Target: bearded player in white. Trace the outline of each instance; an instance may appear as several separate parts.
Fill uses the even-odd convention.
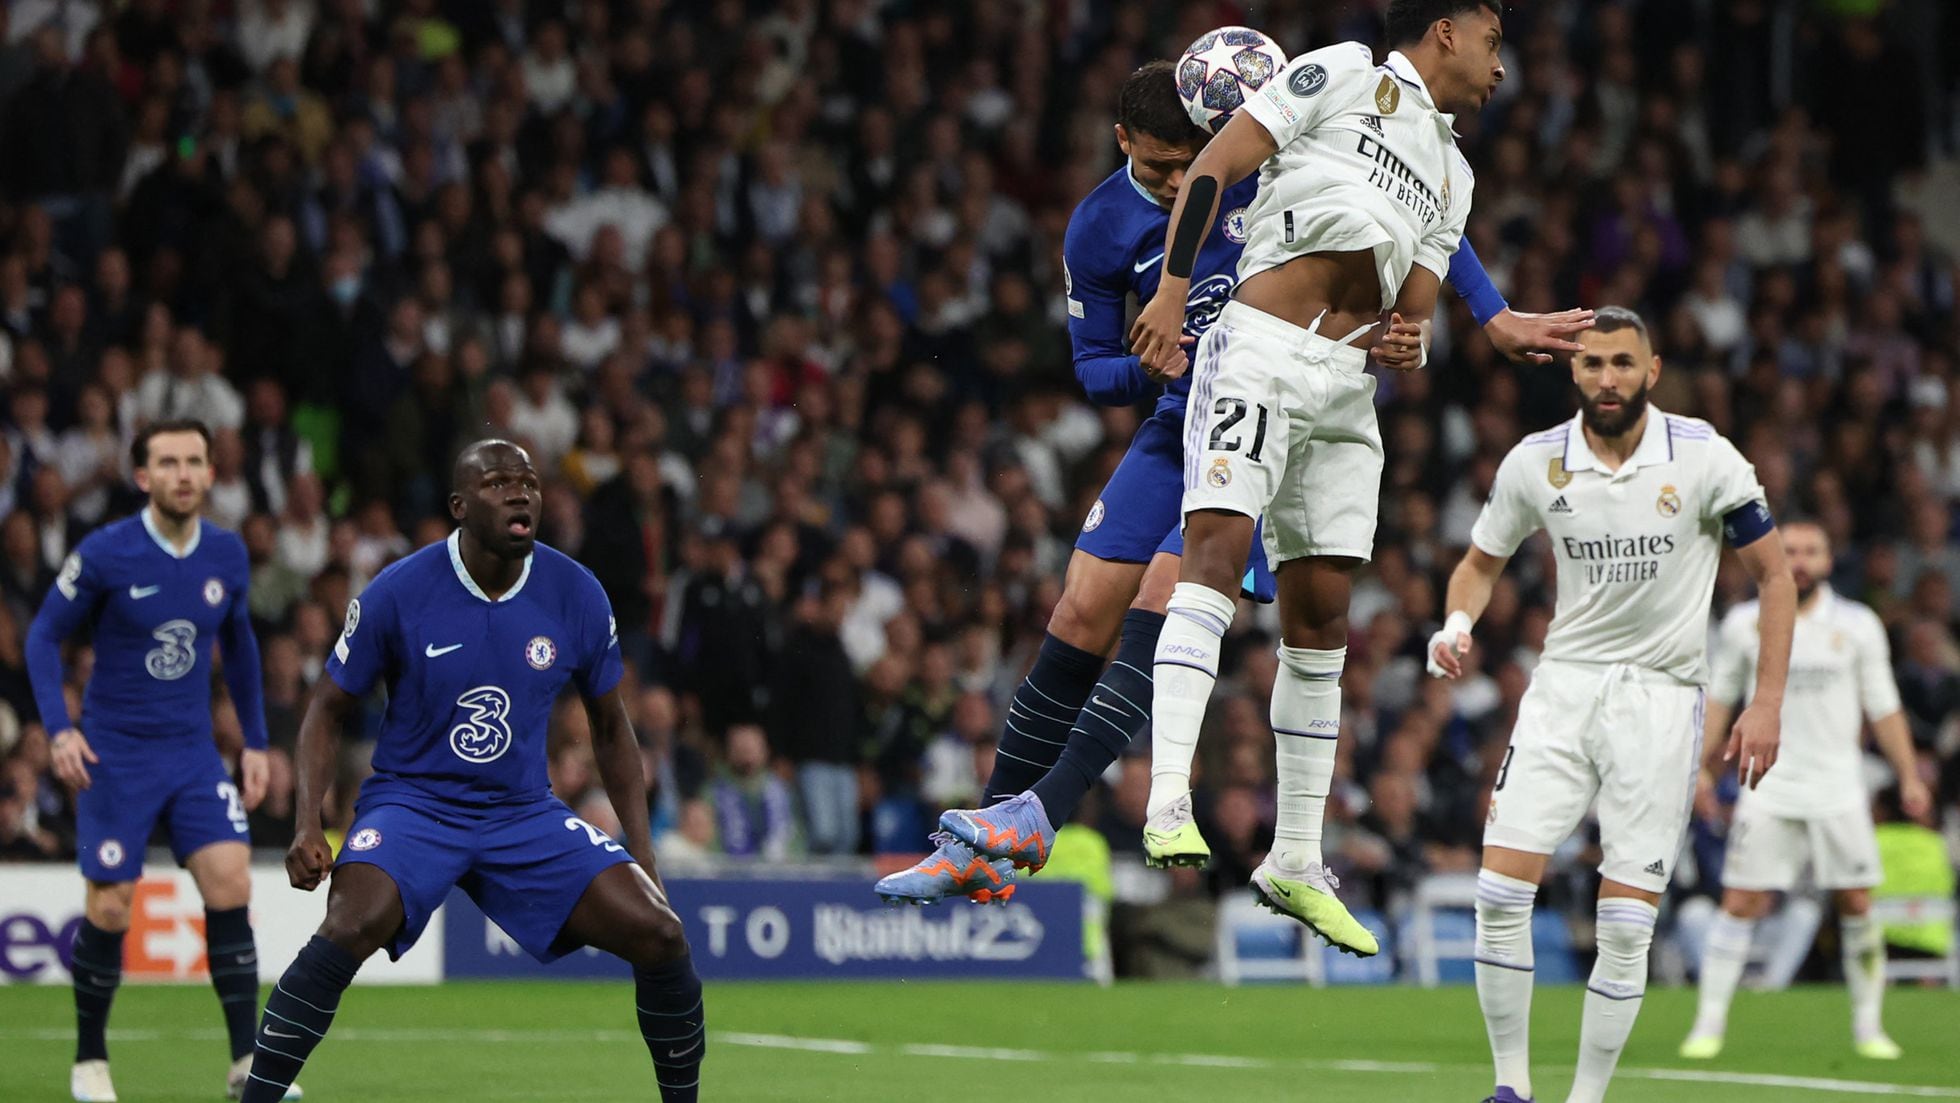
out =
[[[1898,1059],[1902,1050],[1883,1032],[1880,1013],[1884,981],[1883,935],[1870,913],[1870,889],[1881,880],[1878,847],[1862,777],[1861,727],[1869,719],[1877,743],[1898,777],[1902,807],[1910,816],[1922,813],[1931,800],[1918,768],[1891,665],[1886,629],[1872,609],[1836,594],[1827,582],[1833,567],[1829,537],[1817,523],[1799,521],[1781,526],[1783,544],[1799,598],[1786,700],[1790,705],[1778,770],[1758,787],[1741,794],[1729,832],[1721,910],[1708,932],[1701,966],[1699,1015],[1679,1052],[1687,1059],[1712,1059],[1722,1051],[1729,1006],[1746,964],[1754,928],[1772,904],[1772,893],[1795,890],[1807,865],[1812,886],[1833,892],[1839,916],[1842,963],[1851,1000],[1854,1051],[1869,1059]],[[1735,607],[1722,622],[1714,646],[1707,731],[1719,732],[1747,693],[1757,658],[1758,602]],[[1720,766],[1710,755],[1701,774],[1698,801],[1709,817]]]
[[[1775,765],[1796,595],[1754,467],[1705,422],[1651,409],[1646,395],[1662,370],[1643,321],[1629,309],[1601,308],[1572,365],[1582,409],[1573,421],[1522,440],[1504,459],[1465,556],[1449,581],[1446,625],[1428,641],[1431,674],[1460,677],[1473,629],[1508,558],[1536,531],[1547,531],[1557,563],[1557,601],[1552,625],[1494,784],[1477,893],[1476,983],[1496,1066],[1495,1103],[1529,1103],[1528,1023],[1532,984],[1531,911],[1550,854],[1575,829],[1596,798],[1603,856],[1597,914],[1597,957],[1585,997],[1579,1057],[1569,1103],[1601,1101],[1642,1002],[1657,906],[1684,836],[1701,756],[1707,630],[1713,583],[1725,536],[1759,586],[1759,653],[1753,697],[1728,735],[1721,757],[1738,760],[1746,785],[1754,786]]]
[[[1251,878],[1256,898],[1355,955],[1377,953],[1378,939],[1347,912],[1320,858],[1322,812],[1335,765],[1351,574],[1371,556],[1383,455],[1368,365],[1411,371],[1422,366],[1438,290],[1469,214],[1473,180],[1450,131],[1453,113],[1480,109],[1503,78],[1498,0],[1391,0],[1386,15],[1389,58],[1377,67],[1366,45],[1348,42],[1299,56],[1253,95],[1192,163],[1170,217],[1162,283],[1131,329],[1132,347],[1148,371],[1181,374],[1186,285],[1223,189],[1260,170],[1234,297],[1200,343],[1185,428],[1184,556],[1154,660],[1152,779],[1144,843],[1152,864],[1204,864],[1210,853],[1194,822],[1190,793],[1192,759],[1257,517],[1265,514],[1264,546],[1277,578],[1283,645],[1271,707],[1279,780],[1274,847]]]

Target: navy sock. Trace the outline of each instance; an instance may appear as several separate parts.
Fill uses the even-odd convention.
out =
[[[701,982],[692,965],[691,954],[684,954],[676,960],[658,966],[634,968],[638,1025],[655,1064],[657,1083],[663,1103],[693,1103],[698,1097],[701,1063],[705,1055],[705,1021]]]
[[[1080,803],[1106,769],[1122,755],[1131,740],[1148,720],[1153,691],[1152,672],[1158,638],[1167,618],[1162,614],[1134,608],[1126,615],[1118,652],[1089,696],[1053,768],[1031,787],[1040,799],[1053,828],[1058,829],[1072,819]]]
[[[207,960],[213,986],[219,996],[229,1036],[232,1059],[236,1060],[253,1051],[259,986],[258,959],[247,907],[222,910],[206,910]]]
[[[990,804],[1019,795],[1050,770],[1067,741],[1069,733],[1104,664],[1104,658],[1066,643],[1051,634],[1045,637],[1035,664],[1015,693],[997,749],[993,770],[985,789],[983,803]]]
[[[124,933],[103,930],[84,918],[76,934],[71,952],[72,978],[77,1027],[76,1061],[107,1059],[106,1029],[110,1008],[122,974]]]
[[[330,1027],[341,996],[355,976],[361,963],[345,950],[316,933],[302,949],[266,1000],[264,1019],[258,1033],[256,1051],[242,1097],[243,1103],[274,1103],[282,1098],[312,1051]]]

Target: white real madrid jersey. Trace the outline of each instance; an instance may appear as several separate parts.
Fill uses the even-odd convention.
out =
[[[1413,264],[1420,264],[1444,278],[1470,213],[1474,177],[1453,140],[1452,116],[1440,112],[1412,63],[1397,50],[1378,68],[1367,45],[1349,42],[1300,55],[1245,102],[1243,109],[1265,127],[1279,148],[1260,169],[1258,194],[1247,213],[1247,240],[1239,268],[1240,281],[1308,253],[1374,251],[1385,309],[1394,302]]]
[[[1707,627],[1726,514],[1765,497],[1750,463],[1705,421],[1669,415],[1650,406],[1641,442],[1618,471],[1609,471],[1590,451],[1578,416],[1556,428],[1526,438],[1507,455],[1472,532],[1472,543],[1490,555],[1509,558],[1529,535],[1543,528],[1549,535],[1557,562],[1557,604],[1543,655],[1546,660],[1631,664],[1663,672],[1689,684],[1704,681]]]
[[[1790,669],[1782,711],[1782,740],[1775,766],[1745,798],[1780,816],[1810,818],[1859,806],[1868,798],[1861,777],[1862,719],[1876,721],[1899,711],[1902,702],[1892,673],[1888,640],[1878,616],[1865,605],[1843,598],[1823,584],[1810,607],[1795,622]],[[1731,609],[1718,630],[1711,659],[1710,692],[1719,700],[1735,703],[1752,696],[1759,653],[1759,602],[1751,601]]]

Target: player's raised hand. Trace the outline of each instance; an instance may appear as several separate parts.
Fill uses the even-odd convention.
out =
[[[1753,702],[1743,711],[1734,724],[1724,750],[1723,761],[1735,761],[1744,786],[1753,789],[1776,762],[1780,741],[1780,710]]]
[[[266,751],[247,748],[242,751],[240,762],[243,805],[248,812],[256,809],[265,797],[268,786],[269,772],[268,756]]]
[[[1454,631],[1447,625],[1431,636],[1428,643],[1426,670],[1431,676],[1452,679],[1460,678],[1464,672],[1464,660],[1472,646],[1472,637],[1466,632]]]
[[[1557,353],[1573,354],[1582,351],[1582,346],[1570,338],[1594,326],[1594,312],[1585,308],[1543,314],[1519,313],[1506,308],[1483,327],[1494,347],[1508,359],[1542,365],[1551,363]]]
[[[1422,368],[1423,357],[1421,323],[1404,321],[1400,312],[1390,314],[1389,323],[1377,344],[1370,349],[1370,356],[1382,367],[1397,371],[1413,371]]]
[[[56,777],[76,791],[89,789],[93,781],[86,766],[100,761],[79,729],[71,727],[57,734],[51,744],[51,764]]]
[[[1173,296],[1159,293],[1144,306],[1132,326],[1129,336],[1132,353],[1139,357],[1143,369],[1153,380],[1166,381],[1182,375],[1188,366],[1188,357],[1184,350],[1194,340],[1183,333],[1184,314],[1182,295]]]
[[[331,867],[332,851],[322,831],[315,827],[302,830],[289,849],[285,860],[291,886],[306,891],[312,891],[325,879]]]

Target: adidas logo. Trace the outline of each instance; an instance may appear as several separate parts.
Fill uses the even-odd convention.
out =
[[[1658,876],[1665,876],[1665,868],[1662,860],[1657,860],[1645,867],[1644,872]]]
[[[1561,495],[1547,508],[1547,514],[1561,514],[1570,515],[1574,512],[1567,502],[1565,496]]]

